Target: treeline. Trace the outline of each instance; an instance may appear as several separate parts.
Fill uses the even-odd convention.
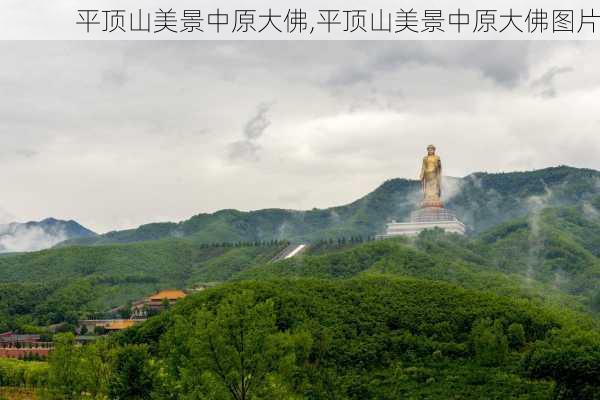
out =
[[[345,237],[345,236],[335,238],[323,239],[319,240],[314,244],[317,246],[322,246],[327,245],[331,246],[336,244],[339,246],[343,246],[347,244],[357,244],[371,241],[375,240],[375,236],[364,236],[366,237],[360,235],[356,236]]]
[[[290,242],[286,240],[271,240],[267,241],[248,241],[226,242],[222,242],[202,243],[198,246],[201,248],[223,248],[246,247],[265,247],[286,246],[290,244]]]

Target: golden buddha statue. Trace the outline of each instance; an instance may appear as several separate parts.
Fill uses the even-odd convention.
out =
[[[428,145],[427,150],[428,154],[423,159],[420,177],[424,197],[421,205],[423,208],[428,207],[443,207],[443,204],[441,200],[441,187],[442,171],[441,160],[439,156],[435,154],[436,148],[432,145]]]

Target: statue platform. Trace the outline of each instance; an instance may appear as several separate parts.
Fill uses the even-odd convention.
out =
[[[411,214],[410,222],[399,222],[393,221],[387,224],[386,230],[385,234],[375,236],[378,240],[397,236],[416,236],[422,231],[428,229],[440,228],[449,233],[456,233],[464,235],[466,231],[465,225],[450,211],[442,207],[424,207],[417,210]]]

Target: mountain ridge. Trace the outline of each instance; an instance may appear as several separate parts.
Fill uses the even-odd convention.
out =
[[[97,234],[73,220],[62,220],[51,217],[39,221],[15,222],[0,225],[0,253],[36,251],[52,247],[58,243],[70,239],[96,236]]]
[[[234,209],[225,209],[210,213],[201,213],[179,222],[160,222],[141,225],[137,228],[120,231],[113,231],[94,237],[69,240],[58,245],[97,245],[119,243],[128,243],[172,237],[185,237],[203,243],[278,240],[289,240],[293,242],[313,242],[321,239],[357,236],[373,236],[383,231],[390,219],[403,220],[416,208],[419,201],[420,183],[416,180],[395,178],[387,180],[365,196],[344,205],[312,210],[297,210],[278,208],[269,208],[252,211],[241,211]],[[476,172],[461,178],[445,178],[445,204],[474,232],[480,232],[498,223],[524,215],[538,206],[579,202],[600,193],[600,170],[559,166],[530,171],[506,172],[498,173]]]

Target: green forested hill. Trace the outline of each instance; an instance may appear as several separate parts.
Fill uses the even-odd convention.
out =
[[[480,232],[505,221],[536,212],[545,207],[581,204],[592,201],[597,201],[600,194],[600,172],[595,170],[575,168],[564,166],[533,171],[492,174],[488,173],[476,173],[466,177],[456,195],[448,202],[447,206],[455,211],[460,218],[476,232]]]
[[[596,196],[573,206],[549,207],[535,210],[526,216],[505,222],[470,238],[427,231],[415,240],[395,239],[357,244],[326,241],[316,243],[307,255],[271,264],[266,264],[285,244],[253,246],[202,245],[190,239],[169,239],[127,244],[95,246],[72,246],[0,258],[0,294],[0,314],[36,316],[31,322],[44,323],[72,320],[95,311],[102,311],[140,297],[160,288],[173,287],[189,287],[198,282],[289,277],[345,278],[368,274],[387,274],[447,281],[464,287],[492,291],[499,294],[527,296],[575,308],[600,311],[600,202]]]
[[[532,279],[545,282],[574,294],[588,293],[598,289],[600,284],[600,204],[597,200],[594,207],[589,203],[573,207],[547,208],[525,219],[504,223],[477,238],[482,255],[493,261],[493,265],[501,271],[521,273]]]
[[[224,256],[232,265],[239,261],[254,262],[267,261],[286,244],[282,242],[264,243],[254,245],[242,244],[210,245],[200,245],[184,239],[165,239],[165,240],[141,242],[127,245],[89,246],[73,246],[0,258],[1,282],[16,282],[45,283],[90,276],[115,277],[129,277],[152,276],[164,282],[179,285],[188,284],[188,280],[194,276],[203,281],[215,279],[208,267]],[[215,271],[222,278],[227,278],[227,273],[223,271]]]
[[[63,244],[92,244],[125,243],[171,237],[187,237],[203,243],[272,240],[309,241],[313,242],[319,239],[356,236],[373,236],[383,231],[386,222],[392,219],[402,220],[408,217],[418,201],[420,184],[416,181],[401,179],[391,179],[364,197],[350,204],[333,208],[302,211],[271,209],[248,212],[233,210],[224,210],[211,214],[198,214],[187,221],[149,224],[131,230],[111,232],[100,236],[69,241]],[[580,203],[600,193],[600,171],[562,167],[554,167],[535,171],[488,174],[476,173],[460,179],[447,178],[446,206],[451,209],[475,232],[480,232],[501,222],[524,215],[532,210],[543,206]]]
[[[582,332],[597,329],[593,321],[569,312],[557,312],[524,299],[496,295],[431,281],[381,276],[334,280],[302,279],[242,282],[227,284],[187,298],[170,312],[123,333],[112,344],[120,351],[136,351],[142,347],[145,359],[161,371],[145,390],[163,398],[237,398],[227,391],[247,379],[249,398],[292,399],[393,399],[411,398],[450,399],[551,399],[554,393],[564,393],[569,398],[593,399],[598,386],[589,375],[552,381],[561,372],[581,373],[594,362],[600,362],[600,353],[583,352],[600,344],[599,335],[585,336]],[[568,353],[573,365],[554,365],[552,357],[565,355],[576,342],[582,350]],[[245,367],[257,373],[244,375]]]
[[[285,247],[287,243],[272,243],[238,246],[202,246],[183,239],[171,239],[130,244],[86,247],[75,246],[4,257],[0,258],[0,331],[29,324],[47,324],[65,321],[73,322],[79,318],[95,312],[100,312],[150,294],[158,289],[173,288],[189,288],[198,282],[224,281],[241,269],[260,263],[267,262]]]
[[[335,250],[339,245],[335,242],[316,245],[312,254],[263,266],[257,266],[234,275],[234,279],[263,279],[275,277],[315,277],[336,279],[376,273],[406,275],[451,282],[466,287],[489,290],[503,294],[517,292],[554,299],[563,303],[567,299],[558,293],[568,294],[571,300],[576,300],[592,310],[600,310],[600,202],[596,200],[572,207],[550,207],[533,212],[527,217],[506,222],[473,237],[464,237],[431,231],[425,232],[415,239],[398,238],[346,247],[342,250]]]

